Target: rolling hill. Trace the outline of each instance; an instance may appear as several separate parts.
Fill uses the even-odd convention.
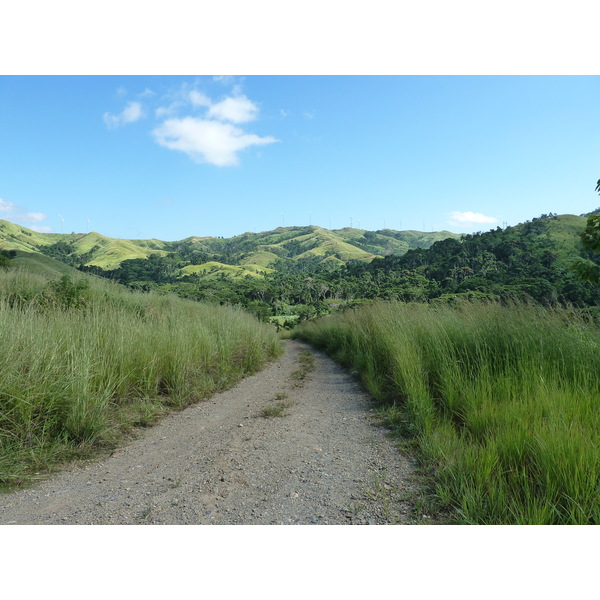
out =
[[[196,236],[173,242],[155,240],[118,240],[97,234],[40,234],[6,222],[0,222],[0,250],[17,250],[18,260],[26,260],[31,268],[59,271],[67,266],[111,279],[132,288],[174,293],[186,298],[242,306],[263,319],[283,318],[287,321],[314,317],[339,307],[374,299],[399,300],[407,302],[454,301],[461,298],[490,299],[523,298],[544,304],[570,303],[575,306],[592,307],[600,305],[600,288],[578,278],[571,267],[581,258],[600,263],[600,256],[587,256],[580,243],[580,235],[586,224],[586,216],[549,214],[510,227],[460,236],[445,231],[432,233],[388,230],[368,231],[350,228],[327,230],[316,226],[279,228],[259,233],[247,232],[231,238]]]
[[[411,231],[402,232],[386,229],[375,232],[350,228],[327,230],[316,226],[279,228],[275,230],[257,233],[248,232],[231,238],[203,237],[192,237],[173,242],[157,240],[130,240],[110,238],[95,232],[87,233],[56,234],[40,233],[0,219],[0,249],[44,254],[74,267],[97,267],[105,271],[117,270],[125,260],[147,259],[151,256],[175,256],[186,265],[179,269],[182,276],[194,273],[213,277],[222,273],[226,276],[257,276],[269,272],[276,261],[301,261],[305,259],[339,265],[352,261],[371,262],[374,258],[392,255],[401,255],[414,248],[425,248],[442,239],[460,237],[456,234],[446,231],[428,233]]]
[[[18,250],[26,252],[40,253],[56,258],[73,266],[96,266],[106,270],[116,269],[124,260],[139,258],[146,258],[154,253],[165,254],[163,247],[164,243],[157,240],[126,240],[109,238],[95,232],[85,234],[81,233],[62,234],[48,233],[40,233],[4,220],[0,220],[0,250]]]
[[[15,255],[11,262],[15,267],[20,268],[28,272],[53,278],[58,278],[65,274],[74,276],[80,273],[74,268],[56,259],[38,253],[30,252],[25,252],[21,250],[16,250]]]

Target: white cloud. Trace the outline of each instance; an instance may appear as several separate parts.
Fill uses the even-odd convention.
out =
[[[236,76],[226,75],[221,75],[219,76],[213,76],[213,81],[216,82],[220,83],[227,86],[232,85],[234,84],[236,80]]]
[[[25,213],[20,215],[19,218],[22,221],[29,223],[39,223],[47,218],[47,214],[41,213],[36,212],[34,213]]]
[[[191,90],[188,95],[188,97],[193,106],[202,106],[207,107],[211,106],[212,102],[205,94],[196,90]]]
[[[251,101],[236,87],[230,95],[219,102],[215,102],[203,92],[193,88],[184,83],[179,89],[167,96],[172,102],[155,110],[156,117],[173,116],[179,109],[190,105],[195,108],[204,108],[208,109],[205,116],[211,119],[236,123],[242,123],[252,121],[257,118],[259,110],[257,105]]]
[[[485,215],[481,213],[476,213],[469,211],[464,212],[456,211],[451,212],[451,217],[449,224],[456,226],[463,226],[465,227],[480,224],[492,224],[498,222],[496,218]]]
[[[280,141],[271,136],[260,136],[244,130],[242,124],[257,120],[259,113],[259,106],[244,94],[236,78],[226,77],[216,77],[211,81],[229,86],[229,92],[214,101],[203,89],[205,81],[185,82],[163,94],[156,94],[149,88],[137,96],[145,98],[144,105],[157,122],[151,133],[157,143],[166,148],[186,153],[194,162],[225,166],[237,165],[239,161],[239,152],[249,147],[269,144]],[[129,102],[120,114],[104,113],[103,121],[110,130],[136,121],[145,116],[141,102]]]
[[[194,89],[190,90],[188,84],[183,84],[179,90],[164,97],[163,100],[172,100],[167,104],[159,107],[155,109],[155,117],[159,119],[174,116],[182,109],[190,105],[194,107],[209,107],[212,103],[211,99],[203,93]]]
[[[11,212],[13,211],[13,207],[15,207],[14,203],[5,201],[1,197],[0,200],[0,211],[1,211],[5,213]]]
[[[31,226],[30,229],[37,232],[42,233],[52,233],[53,231],[52,227],[46,226]]]
[[[142,117],[142,110],[140,102],[130,102],[126,107],[121,114],[121,118],[123,123],[135,122]]]
[[[208,112],[208,116],[223,121],[229,121],[235,123],[240,123],[252,121],[256,119],[258,114],[258,107],[245,96],[241,96],[229,97],[218,103],[211,105]]]
[[[114,115],[110,113],[104,113],[103,118],[106,125],[110,128],[115,128],[138,120],[143,116],[142,105],[138,102],[129,102],[121,113],[117,115]]]
[[[170,119],[166,121],[152,132],[157,142],[168,149],[181,151],[187,154],[197,163],[207,163],[219,166],[231,166],[239,163],[237,153],[248,147],[273,143],[279,141],[272,137],[260,137],[254,134],[249,134],[231,124],[217,121],[187,117],[182,119]]]
[[[165,117],[170,116],[176,113],[179,107],[183,106],[183,103],[179,101],[175,101],[167,106],[162,106],[155,109],[155,117],[158,119]]]
[[[46,213],[36,212],[26,212],[28,211],[12,202],[6,201],[0,198],[0,218],[4,218],[9,219],[14,222],[24,223],[28,224],[33,223],[39,223],[47,218]],[[46,227],[44,226],[33,227],[30,228],[39,232],[39,227],[43,229]]]

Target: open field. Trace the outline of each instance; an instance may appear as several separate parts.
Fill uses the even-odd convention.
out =
[[[600,347],[598,326],[571,309],[544,309],[538,306],[465,303],[457,307],[393,303],[377,303],[357,310],[340,313],[300,325],[293,335],[325,350],[358,374],[369,391],[383,404],[389,423],[418,451],[424,471],[430,475],[432,500],[438,510],[447,511],[449,521],[468,524],[600,524],[600,377]]]

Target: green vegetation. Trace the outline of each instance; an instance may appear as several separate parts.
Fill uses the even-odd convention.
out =
[[[158,240],[126,240],[109,238],[98,233],[42,234],[0,219],[0,246],[5,250],[19,250],[27,252],[41,252],[76,267],[95,267],[108,271],[118,269],[124,261],[173,256],[182,268],[186,266],[214,262],[230,265],[252,265],[263,269],[278,259],[298,260],[313,256],[321,260],[333,259],[341,264],[349,260],[369,261],[377,255],[402,254],[411,248],[427,247],[436,241],[457,235],[446,231],[433,233],[385,231],[373,232],[348,228],[332,231],[315,226],[279,228],[273,231],[258,233],[246,233],[229,239],[208,237],[193,237],[174,242],[166,242]]]
[[[399,232],[386,229],[375,232],[349,228],[331,231],[318,227],[288,227],[260,233],[245,233],[230,239],[193,237],[177,242],[162,242],[158,240],[112,240],[98,234],[39,234],[6,222],[0,222],[0,247],[42,253],[72,267],[113,280],[136,290],[170,292],[187,299],[244,307],[260,319],[288,330],[301,322],[372,299],[427,302],[434,300],[453,303],[463,298],[497,299],[520,298],[546,305],[571,304],[580,307],[596,306],[600,301],[600,287],[582,279],[572,268],[576,262],[579,271],[599,272],[600,257],[580,236],[586,225],[586,216],[548,214],[516,226],[463,236],[447,232],[425,233],[410,231]]]
[[[292,227],[230,238],[189,238],[176,243],[153,240],[111,240],[97,234],[39,234],[0,220],[0,369],[7,374],[0,388],[0,479],[6,484],[23,481],[28,474],[89,447],[110,446],[130,425],[148,425],[169,406],[183,406],[257,369],[280,350],[274,330],[294,328],[291,334],[326,350],[354,370],[385,408],[385,417],[417,450],[432,481],[431,496],[455,523],[599,523],[599,417],[598,406],[600,270],[600,216],[548,215],[519,225],[461,237],[451,234]],[[312,353],[303,350],[293,383],[300,386],[314,366]],[[248,313],[276,326],[260,325]],[[283,402],[268,409],[284,412]]]
[[[264,418],[280,417],[284,416],[285,410],[294,404],[290,402],[279,402],[277,403],[266,407],[261,411],[260,415]]]
[[[41,234],[5,221],[0,221],[0,248],[56,259],[65,265],[119,282],[133,289],[167,291],[188,299],[243,306],[264,321],[272,319],[286,329],[298,321],[330,312],[332,306],[355,298],[357,291],[352,272],[347,277],[342,270],[350,263],[367,263],[375,258],[393,254],[400,255],[410,249],[427,247],[438,240],[458,236],[449,232],[426,233],[385,230],[374,232],[348,228],[332,231],[317,227],[288,227],[260,233],[246,233],[229,239],[205,237],[192,237],[176,242],[163,242],[159,240],[119,240],[108,238],[97,233]]]
[[[600,264],[600,255],[582,246],[580,236],[587,220],[582,216],[549,214],[517,226],[470,235],[447,237],[431,244],[432,238],[418,238],[415,232],[402,232],[404,244],[409,239],[413,248],[399,249],[398,232],[367,232],[360,230],[343,230],[328,232],[319,228],[292,228],[259,234],[245,234],[231,240],[210,240],[221,244],[210,249],[206,240],[194,244],[205,244],[203,252],[196,255],[189,245],[179,245],[177,254],[125,261],[116,270],[98,273],[135,288],[165,290],[190,299],[238,305],[249,310],[262,320],[274,322],[281,328],[291,328],[299,322],[321,316],[372,299],[427,302],[436,301],[453,303],[463,298],[502,299],[517,298],[546,305],[563,305],[567,303],[580,307],[596,306],[600,301],[600,287],[582,280],[571,268],[579,258]],[[385,256],[364,253],[359,260],[351,253],[345,253],[344,244],[359,252],[382,247],[382,237],[389,245]],[[252,264],[253,256],[261,263],[260,267]],[[277,260],[267,261],[266,256],[277,256]]]
[[[600,214],[591,214],[588,217],[585,229],[580,235],[583,248],[589,253],[587,258],[583,257],[578,259],[571,268],[583,279],[596,284],[600,283],[600,265],[591,259],[592,253],[600,253]],[[600,209],[594,212],[600,212]]]
[[[10,263],[10,268],[22,268],[30,273],[54,277],[59,277],[64,274],[68,274],[74,277],[80,277],[80,274],[76,268],[68,265],[61,261],[42,254],[17,250],[11,250],[9,253],[11,258]]]
[[[425,301],[435,299],[452,302],[464,297],[497,299],[510,297],[536,301],[544,305],[573,304],[577,306],[596,306],[600,300],[600,289],[578,278],[570,268],[577,257],[589,255],[580,243],[580,233],[585,225],[585,218],[572,215],[551,215],[542,216],[517,226],[464,236],[460,240],[448,239],[435,243],[428,249],[411,250],[402,256],[393,256],[373,260],[369,265],[353,265],[353,273],[356,278],[370,283],[372,290],[366,289],[356,297],[411,301]],[[599,261],[598,255],[589,259]]]
[[[587,215],[587,220],[585,230],[580,233],[581,243],[584,250],[588,252],[588,257],[584,256],[580,257],[572,264],[571,269],[575,271],[581,279],[597,284],[600,283],[600,266],[597,261],[590,260],[590,256],[594,253],[600,253],[600,207]],[[600,193],[600,180],[598,180],[595,191]]]
[[[83,275],[52,277],[27,272],[22,267],[0,270],[0,478],[0,486],[6,487],[24,482],[61,461],[114,445],[131,427],[148,425],[169,408],[180,408],[231,385],[245,375],[255,372],[282,351],[273,328],[259,322],[249,314],[231,307],[207,305],[183,300],[173,296],[131,292],[116,284]]]
[[[600,414],[598,410],[600,359],[599,327],[576,311],[521,303],[463,302],[456,306],[390,303],[379,303],[301,324],[295,331],[295,336],[321,348],[359,374],[366,387],[385,407],[388,420],[417,450],[432,482],[431,493],[438,509],[447,509],[451,522],[485,524],[600,524]]]
[[[153,254],[167,254],[163,249],[164,242],[156,240],[123,240],[109,238],[94,232],[89,233],[53,234],[39,233],[9,222],[0,220],[0,247],[5,250],[19,250],[25,252],[39,252],[51,257],[56,258],[74,267],[93,266],[106,270],[117,268],[123,260],[139,258],[147,258]]]
[[[10,265],[10,256],[7,252],[1,251],[0,252],[0,269],[5,269],[9,267]]]
[[[315,359],[313,355],[309,350],[304,349],[300,352],[299,359],[300,365],[300,369],[295,370],[291,374],[292,379],[296,381],[296,385],[300,385],[306,378],[310,372],[314,370],[315,366]]]

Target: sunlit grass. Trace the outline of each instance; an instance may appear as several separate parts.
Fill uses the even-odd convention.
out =
[[[104,282],[93,283],[82,291],[76,308],[65,308],[46,278],[11,271],[0,275],[0,484],[17,483],[27,479],[29,473],[46,468],[57,461],[94,447],[112,445],[130,426],[150,424],[169,407],[182,407],[229,386],[245,375],[255,372],[282,351],[273,327],[258,322],[249,314],[233,308],[201,304],[161,295],[132,293]]]
[[[458,522],[488,524],[588,524],[600,522],[600,380],[599,329],[568,309],[549,310],[526,305],[472,304],[457,307],[379,303],[362,309],[326,317],[298,328],[295,335],[328,351],[347,366],[358,371],[369,391],[388,407],[392,422],[417,446],[425,467],[433,474],[433,492],[439,506],[450,509]]]

